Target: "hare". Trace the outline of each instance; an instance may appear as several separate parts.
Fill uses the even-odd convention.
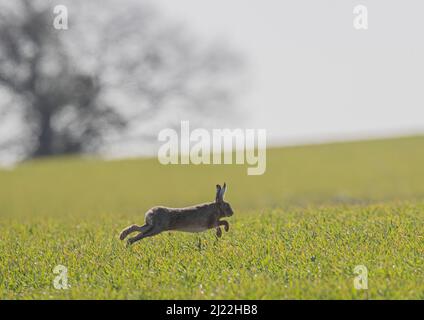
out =
[[[223,187],[216,185],[216,194],[215,201],[190,207],[182,208],[169,208],[160,206],[152,208],[145,213],[145,225],[141,226],[136,225],[132,225],[124,229],[120,234],[120,240],[124,240],[128,235],[134,232],[139,232],[137,235],[127,240],[127,245],[131,245],[135,242],[147,237],[153,236],[165,231],[201,232],[212,228],[216,228],[216,235],[219,239],[222,235],[220,226],[224,226],[225,231],[229,231],[229,223],[221,218],[233,216],[233,211],[229,203],[223,200],[227,188],[225,182]]]

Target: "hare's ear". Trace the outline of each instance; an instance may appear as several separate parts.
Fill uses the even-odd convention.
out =
[[[219,197],[221,201],[223,201],[225,192],[226,192],[227,188],[225,181],[222,188],[220,191],[220,195]]]
[[[219,202],[220,200],[221,187],[218,183],[216,186],[216,202]]]

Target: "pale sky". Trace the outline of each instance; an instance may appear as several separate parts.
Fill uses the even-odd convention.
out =
[[[424,133],[424,2],[420,0],[372,0],[365,1],[339,0],[151,0],[160,13],[172,21],[181,22],[204,42],[221,41],[243,54],[246,61],[247,71],[244,78],[247,82],[238,105],[243,117],[229,118],[231,122],[224,127],[250,129],[267,129],[268,143],[281,145],[381,137]],[[358,5],[367,5],[369,30],[355,30],[353,26],[354,8]],[[113,151],[117,156],[145,152],[148,148],[136,145],[130,148],[126,145]],[[0,136],[8,135],[16,124],[12,121],[0,129]]]
[[[244,93],[240,106],[247,119],[243,126],[267,129],[269,140],[281,143],[289,143],[348,139],[424,132],[424,45],[423,41],[424,21],[424,1],[405,0],[342,1],[338,0],[185,0],[155,0],[154,2],[164,15],[183,22],[203,39],[223,39],[244,54],[248,62],[249,89]],[[358,3],[368,7],[368,30],[354,30],[353,25],[353,9]],[[233,125],[237,128],[241,124],[235,119]]]

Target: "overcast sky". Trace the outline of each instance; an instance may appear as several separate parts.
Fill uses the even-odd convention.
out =
[[[225,42],[242,53],[247,62],[246,86],[239,105],[243,118],[229,117],[231,128],[267,128],[268,143],[279,145],[392,136],[424,133],[424,0],[375,0],[369,1],[333,0],[155,0],[152,3],[160,13],[171,20],[184,23],[187,28],[207,43],[216,40]],[[357,30],[353,27],[354,9],[358,5],[365,5],[368,9],[368,30]],[[112,150],[117,155],[136,155],[149,149],[135,144],[131,147],[123,145],[123,150]],[[13,132],[14,122],[10,121],[0,129],[0,135],[4,136]]]
[[[243,95],[241,107],[246,117],[247,126],[268,129],[269,140],[283,143],[304,142],[385,135],[392,135],[424,132],[424,36],[423,1],[399,0],[348,1],[328,0],[247,0],[154,0],[156,4],[164,15],[184,22],[200,36],[209,39],[224,39],[245,54],[249,67],[249,88]],[[354,30],[353,25],[353,7],[362,3],[368,7],[369,30]],[[234,127],[240,125],[236,120]]]

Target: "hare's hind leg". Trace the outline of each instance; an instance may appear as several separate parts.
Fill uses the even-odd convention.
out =
[[[155,226],[150,226],[146,225],[150,228],[148,230],[142,231],[136,236],[128,239],[127,241],[127,245],[130,245],[137,241],[138,241],[144,238],[153,236],[158,234],[162,232],[163,231],[161,228],[153,227]]]
[[[140,232],[144,232],[150,229],[152,227],[148,225],[139,226],[135,224],[128,227],[121,231],[120,236],[120,240],[123,240],[130,234],[137,231]]]

